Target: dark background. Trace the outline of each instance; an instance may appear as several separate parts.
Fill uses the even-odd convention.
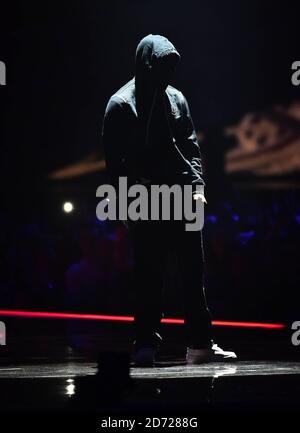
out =
[[[6,295],[6,306],[38,308],[42,305],[63,309],[68,303],[64,287],[64,274],[70,265],[80,259],[82,251],[76,234],[82,229],[83,219],[94,217],[96,187],[107,179],[105,173],[97,173],[65,181],[49,181],[48,174],[59,168],[73,163],[95,151],[100,158],[103,153],[100,132],[105,107],[110,95],[133,76],[135,49],[140,39],[150,33],[164,35],[172,41],[182,57],[174,85],[183,91],[189,102],[196,129],[204,134],[206,138],[201,149],[205,163],[208,201],[206,235],[208,285],[218,318],[290,320],[296,320],[298,285],[299,191],[296,181],[278,189],[254,190],[250,187],[242,188],[223,174],[223,158],[226,147],[222,138],[224,128],[237,122],[247,112],[265,109],[275,104],[287,104],[299,98],[299,88],[291,85],[291,63],[300,59],[299,44],[299,6],[294,2],[204,0],[200,1],[94,1],[8,2],[0,8],[0,59],[7,65],[7,85],[0,87],[1,156],[0,167],[2,239],[2,287],[5,293],[21,290],[22,296]],[[51,279],[50,303],[45,301],[42,289],[27,302],[26,287],[20,266],[17,251],[28,248],[26,242],[51,246],[54,257],[62,256]],[[74,201],[76,208],[74,214],[65,216],[60,208],[64,200]],[[115,239],[115,228],[111,227],[105,236]],[[89,240],[94,229],[88,226]]]
[[[1,12],[1,59],[7,64],[7,86],[0,88],[2,133],[5,137],[1,163],[1,185],[15,186],[15,191],[26,190],[26,196],[42,192],[40,188],[47,173],[83,157],[90,152],[101,148],[100,128],[105,107],[109,96],[134,75],[134,58],[136,45],[141,38],[149,33],[165,34],[178,49],[183,58],[174,84],[188,97],[196,129],[216,135],[224,127],[236,122],[248,111],[262,109],[276,103],[284,103],[299,97],[299,89],[291,85],[291,63],[298,58],[298,27],[297,23],[299,8],[295,3],[259,1],[203,1],[199,2],[123,1],[104,1],[34,2],[9,2],[10,8]],[[202,151],[212,171],[222,151],[216,140],[212,140]],[[215,170],[213,176],[222,174]]]

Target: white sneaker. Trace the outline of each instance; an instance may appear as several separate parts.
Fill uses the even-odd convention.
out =
[[[189,365],[193,365],[210,362],[220,362],[233,361],[237,360],[237,356],[234,352],[230,351],[225,351],[216,344],[213,344],[211,348],[199,349],[187,348],[186,357],[186,363]]]

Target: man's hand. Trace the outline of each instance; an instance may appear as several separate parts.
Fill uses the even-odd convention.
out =
[[[205,198],[204,194],[200,193],[194,193],[193,195],[193,199],[196,200],[200,200],[204,203],[207,204],[206,198]]]

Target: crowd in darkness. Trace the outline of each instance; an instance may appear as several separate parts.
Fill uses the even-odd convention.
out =
[[[134,259],[127,229],[122,225],[98,221],[94,216],[77,219],[71,215],[69,221],[56,230],[34,222],[30,224],[14,223],[3,212],[0,216],[0,285],[1,307],[7,309],[22,309],[42,311],[67,311],[118,314],[128,314],[132,313]],[[213,315],[219,319],[286,320],[294,313],[293,296],[299,286],[298,257],[298,247],[300,235],[300,207],[293,194],[285,193],[281,198],[259,201],[239,198],[231,201],[221,201],[213,208],[206,211],[204,231],[205,259],[205,287]],[[170,270],[170,277],[167,281],[165,306],[166,314],[181,315],[180,304],[180,286]]]

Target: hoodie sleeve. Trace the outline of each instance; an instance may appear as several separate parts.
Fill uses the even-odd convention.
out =
[[[188,103],[184,95],[182,93],[183,103],[182,101],[183,121],[183,138],[182,149],[184,150],[184,154],[191,166],[191,173],[193,189],[193,193],[194,192],[204,193],[204,189],[205,183],[203,179],[203,173],[200,149],[194,126],[189,107]]]
[[[106,164],[112,185],[116,188],[118,187],[118,181],[120,176],[126,175],[124,172],[124,160],[122,140],[118,131],[123,131],[122,125],[124,122],[124,109],[121,104],[117,99],[111,98],[108,103],[106,108],[102,125],[102,137],[104,148]]]

